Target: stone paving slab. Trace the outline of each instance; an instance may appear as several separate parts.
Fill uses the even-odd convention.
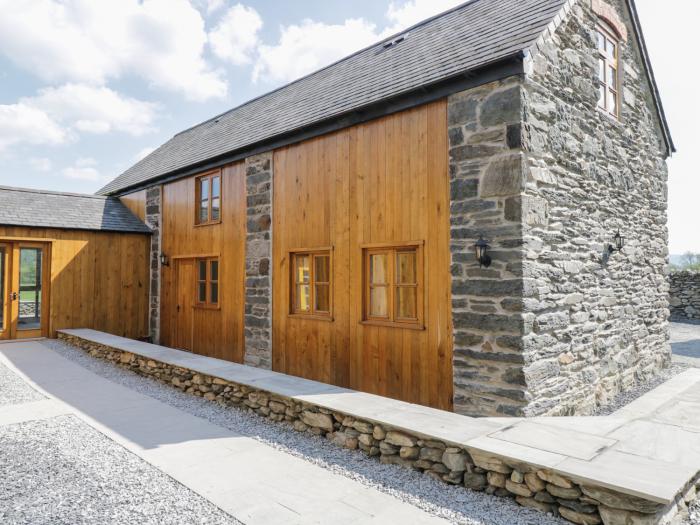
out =
[[[17,342],[0,348],[0,360],[34,387],[52,398],[49,403],[21,405],[26,417],[41,417],[63,411],[74,414],[102,433],[246,524],[291,524],[324,523],[331,514],[335,523],[382,524],[398,518],[407,523],[438,525],[447,522],[370,487],[270,447],[256,440],[236,433],[105,379],[62,357],[40,343]],[[18,419],[17,414],[0,411],[0,425]]]
[[[663,449],[679,428],[687,433],[700,431],[696,426],[700,420],[700,399],[700,370],[686,371],[618,412],[613,417],[565,418],[535,418],[528,420],[516,418],[473,418],[259,369],[134,341],[91,330],[63,330],[66,334],[170,364],[185,363],[189,369],[349,415],[357,418],[385,424],[427,438],[433,437],[465,448],[508,458],[541,468],[548,468],[580,483],[589,483],[664,504],[669,503],[700,470],[700,463],[678,459],[682,457],[695,458],[690,449],[689,456],[678,455],[670,457]],[[646,436],[630,425],[639,420],[655,422],[656,440],[650,447]],[[519,425],[524,432],[511,432],[507,430]],[[678,409],[680,396],[684,396],[682,409]],[[642,455],[628,452],[642,450]]]

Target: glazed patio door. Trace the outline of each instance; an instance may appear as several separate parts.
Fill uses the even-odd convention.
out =
[[[0,243],[0,296],[0,313],[1,325],[0,339],[21,339],[39,337],[47,335],[48,320],[47,315],[47,288],[45,282],[46,271],[48,266],[46,245],[38,243],[12,242],[14,243]]]

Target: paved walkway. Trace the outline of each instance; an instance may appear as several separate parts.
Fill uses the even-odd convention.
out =
[[[50,398],[45,400],[0,408],[0,425],[43,419],[65,414],[75,414],[96,429],[246,524],[288,524],[325,523],[331,515],[335,524],[383,524],[387,523],[442,524],[448,523],[379,491],[243,436],[109,381],[60,356],[38,341],[0,345],[0,361]]]
[[[700,367],[700,322],[694,323],[681,323],[675,322],[671,324],[671,343],[674,361],[688,364],[696,367]]]

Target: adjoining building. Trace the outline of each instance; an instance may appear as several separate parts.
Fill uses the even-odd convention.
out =
[[[669,362],[666,206],[667,157],[674,151],[633,0],[474,0],[369,47],[312,74],[182,132],[105,186],[100,194],[123,202],[153,230],[148,260],[135,272],[148,273],[150,297],[133,310],[149,314],[148,337],[163,345],[471,415],[585,414],[633,381],[652,376]]]

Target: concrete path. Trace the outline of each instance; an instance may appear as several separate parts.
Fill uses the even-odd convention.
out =
[[[681,323],[675,322],[671,324],[671,343],[674,361],[688,364],[696,367],[700,367],[700,322],[696,323]]]
[[[0,408],[0,425],[47,418],[63,414],[74,414],[102,433],[246,524],[291,524],[326,523],[331,515],[335,524],[374,524],[387,523],[442,524],[446,522],[388,495],[221,427],[102,378],[53,352],[40,341],[5,344],[0,347],[0,361],[48,396],[47,400]]]

